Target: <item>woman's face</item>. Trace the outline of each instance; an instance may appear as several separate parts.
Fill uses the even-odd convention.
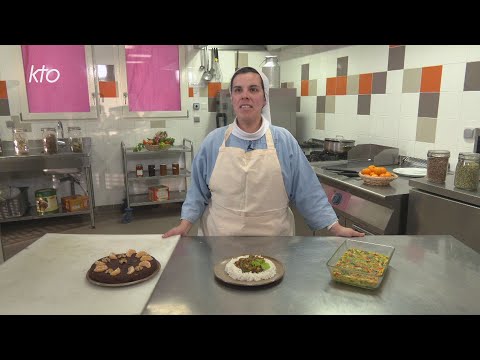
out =
[[[266,103],[264,92],[262,88],[262,81],[260,75],[255,73],[244,73],[236,76],[233,81],[232,90],[232,101],[234,112],[239,120],[256,120],[261,118],[261,112]]]

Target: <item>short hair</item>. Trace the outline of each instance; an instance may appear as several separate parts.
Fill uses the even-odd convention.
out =
[[[230,92],[232,92],[233,88],[233,82],[235,77],[240,74],[251,73],[255,73],[259,75],[260,76],[262,89],[265,93],[265,90],[262,77],[259,72],[255,69],[247,66],[248,67],[243,67],[237,70],[233,75],[230,82]]]

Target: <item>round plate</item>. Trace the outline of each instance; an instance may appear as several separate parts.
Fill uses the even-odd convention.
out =
[[[411,167],[413,168],[397,168],[393,169],[393,172],[397,174],[402,176],[413,177],[423,177],[427,175],[427,169],[425,168],[415,168]]]
[[[113,284],[107,283],[102,283],[94,280],[90,278],[90,274],[91,270],[88,271],[86,275],[87,280],[91,282],[93,284],[106,287],[121,287],[128,286],[140,283],[148,280],[156,275],[159,271],[161,267],[161,264],[156,260],[158,266],[156,270],[150,275],[144,278],[134,281],[130,282]]]
[[[244,281],[236,280],[232,278],[226,273],[225,268],[226,264],[233,258],[231,257],[227,258],[215,265],[214,269],[215,277],[220,280],[226,283],[234,285],[244,286],[251,287],[265,285],[273,283],[278,281],[283,278],[285,270],[283,265],[277,260],[271,257],[262,255],[262,257],[268,259],[273,262],[276,267],[276,274],[272,278],[256,281]]]

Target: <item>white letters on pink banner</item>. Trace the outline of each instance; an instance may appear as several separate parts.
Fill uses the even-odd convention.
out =
[[[50,83],[54,83],[58,81],[60,77],[60,72],[56,69],[47,69],[44,64],[43,66],[42,64],[42,68],[38,68],[38,69],[34,71],[34,65],[32,65],[31,68],[29,78],[29,83],[31,83],[33,78],[35,83],[42,83],[44,78],[44,74],[46,73],[45,78],[46,81]],[[50,75],[52,72],[56,74],[56,78],[52,79]],[[39,73],[40,71],[40,79],[37,78],[37,73]]]

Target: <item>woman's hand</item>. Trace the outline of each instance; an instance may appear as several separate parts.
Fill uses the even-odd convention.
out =
[[[186,220],[182,219],[179,225],[171,229],[162,235],[162,238],[164,238],[176,235],[186,236],[193,225],[193,224]]]
[[[329,230],[333,235],[343,237],[362,237],[366,235],[353,229],[341,226],[337,221]]]

